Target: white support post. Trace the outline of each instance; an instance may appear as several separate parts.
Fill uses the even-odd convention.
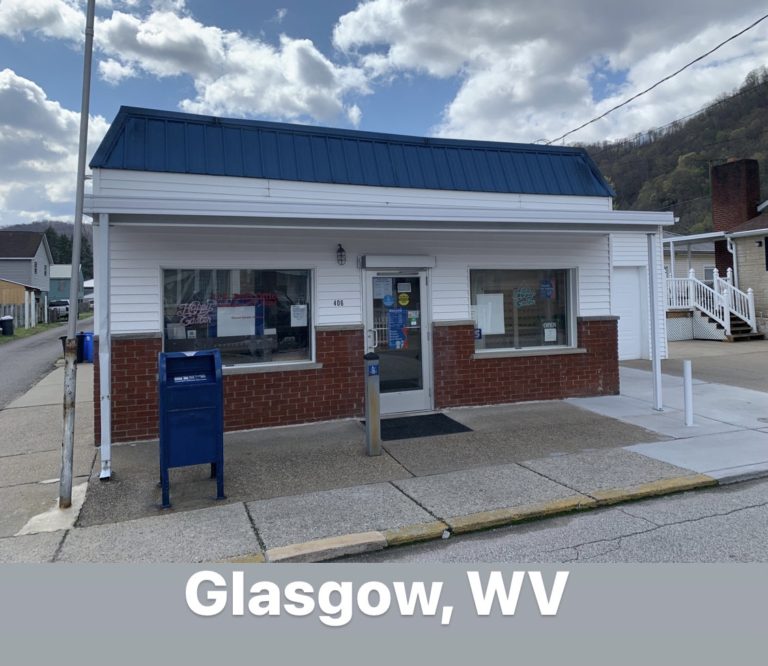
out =
[[[669,245],[670,251],[670,273],[669,278],[676,278],[675,256],[675,252],[676,252],[674,243],[670,241]]]
[[[748,313],[750,326],[752,327],[753,331],[757,331],[756,313],[755,304],[755,299],[753,290],[750,286],[747,291],[748,307]]]
[[[43,297],[43,305],[44,323],[47,324],[49,323],[49,319],[48,296],[46,292]]]
[[[654,398],[654,410],[663,411],[661,365],[661,355],[659,347],[659,337],[658,314],[656,304],[658,296],[656,258],[656,234],[648,233],[647,238],[648,267],[650,320],[651,324],[651,336],[650,347],[652,364],[654,388],[653,394]]]
[[[693,268],[689,268],[688,275],[688,307],[692,309],[695,307],[695,271]]]
[[[24,328],[26,329],[30,328],[30,308],[29,304],[30,300],[30,294],[28,290],[25,290],[24,299]]]
[[[734,282],[733,277],[733,272],[732,268],[728,267],[727,270],[726,277],[726,281],[727,281],[729,285],[733,286]]]
[[[98,237],[97,241],[95,289],[98,312],[98,343],[100,407],[100,458],[101,462],[100,480],[109,480],[111,476],[111,337],[110,314],[110,257],[109,218],[108,214],[99,214]]]
[[[691,360],[683,360],[684,388],[685,425],[689,427],[693,426],[693,406],[692,383],[692,364]]]

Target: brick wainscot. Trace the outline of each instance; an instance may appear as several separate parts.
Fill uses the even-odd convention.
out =
[[[435,384],[435,403],[437,408],[472,405],[495,404],[532,400],[562,399],[568,397],[619,394],[617,317],[579,317],[577,324],[577,349],[554,350],[550,353],[532,352],[476,354],[475,350],[474,323],[466,322],[434,326]]]
[[[433,326],[435,404],[437,408],[585,396],[618,394],[617,317],[584,317],[577,321],[577,349],[499,355],[475,353],[473,322],[460,322]],[[224,378],[225,431],[362,416],[364,408],[363,329],[358,327],[341,328],[320,328],[316,329],[317,361],[287,371],[274,366],[228,370]],[[114,336],[112,340],[112,434],[114,442],[154,439],[158,434],[157,357],[162,348],[160,334],[128,336]],[[95,353],[94,405],[96,438],[100,432],[98,357]]]
[[[224,422],[226,431],[362,416],[364,410],[363,341],[363,327],[346,327],[330,328],[318,327],[316,331],[317,363],[308,362],[287,371],[274,366],[242,368],[224,372]],[[112,337],[112,435],[114,443],[158,438],[158,412],[157,357],[163,346],[160,334]],[[96,439],[100,440],[99,381],[98,357],[95,353],[94,405]]]

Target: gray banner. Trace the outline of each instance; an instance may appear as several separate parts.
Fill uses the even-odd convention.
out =
[[[156,664],[162,659],[175,664],[209,664],[243,656],[257,663],[369,664],[416,663],[462,664],[500,660],[509,663],[629,664],[672,663],[722,664],[757,661],[764,652],[765,619],[763,601],[768,591],[768,565],[630,565],[534,566],[376,565],[335,564],[329,565],[155,565],[16,565],[0,567],[2,597],[0,659],[6,664],[74,663],[81,664]],[[400,615],[395,581],[407,594],[413,581],[444,583],[435,616]],[[468,576],[474,570],[480,596],[494,580],[505,588],[505,595],[520,582],[515,615],[503,615],[497,599],[486,616],[478,616]],[[205,618],[190,611],[185,594],[191,575],[210,570],[223,577],[226,587],[214,588],[213,582],[202,583],[193,596],[202,608],[226,597],[226,607],[217,615]],[[293,609],[315,607],[307,616],[290,616],[289,583],[305,581]],[[542,617],[534,590],[536,572],[541,572],[541,602],[552,601],[558,614]],[[570,571],[558,606],[550,596],[557,571]],[[262,608],[278,609],[281,615],[257,616],[249,608],[254,584]],[[342,623],[345,619],[338,606],[344,596],[351,619],[340,627],[325,626],[320,616]],[[381,616],[366,616],[360,606],[374,613],[386,607],[387,595],[392,606]],[[454,606],[449,623],[444,625],[445,606]],[[241,594],[243,615],[234,615]],[[382,585],[360,586],[376,580]]]

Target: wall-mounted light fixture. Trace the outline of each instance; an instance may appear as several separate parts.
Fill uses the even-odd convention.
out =
[[[338,246],[336,253],[337,263],[340,265],[344,265],[347,259],[346,252],[340,243]]]
[[[763,241],[761,240],[757,240],[756,239],[755,244],[758,247],[762,247],[763,245]]]

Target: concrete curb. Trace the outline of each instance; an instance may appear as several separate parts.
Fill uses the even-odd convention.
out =
[[[699,488],[710,487],[718,485],[718,481],[714,478],[701,474],[692,475],[660,480],[627,488],[602,490],[589,493],[597,502],[598,506],[604,506],[651,497],[676,493]]]
[[[316,562],[348,555],[380,550],[387,546],[387,540],[379,530],[361,533],[351,534],[320,539],[302,543],[268,549],[265,554],[267,562]]]
[[[618,488],[591,492],[587,495],[577,495],[547,502],[493,510],[448,518],[444,521],[432,521],[384,531],[373,531],[326,538],[269,549],[265,554],[259,553],[228,559],[226,563],[319,562],[340,557],[443,538],[447,529],[453,534],[463,534],[491,529],[512,524],[588,510],[625,502],[719,485],[717,479],[701,474],[659,480],[627,488]]]
[[[547,502],[493,510],[461,516],[450,517],[446,521],[455,535],[469,532],[478,531],[554,515],[593,508],[597,505],[597,501],[584,495],[577,495],[570,497]]]
[[[383,534],[387,542],[388,547],[413,543],[442,538],[444,533],[449,529],[449,525],[441,521],[430,522],[411,525],[402,528],[387,530]]]

